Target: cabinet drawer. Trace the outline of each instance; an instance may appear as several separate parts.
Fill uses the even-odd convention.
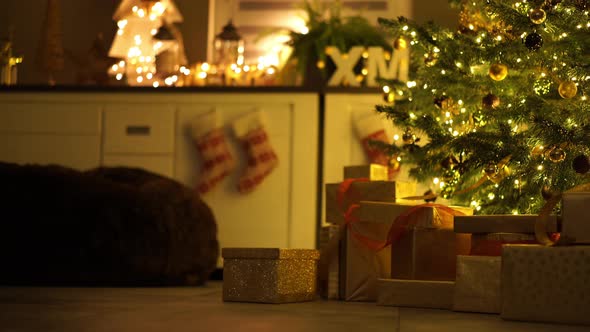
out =
[[[134,153],[165,154],[174,152],[174,125],[175,119],[174,108],[167,106],[139,105],[135,104],[130,106],[110,106],[105,108],[104,131],[104,153]]]
[[[100,106],[89,104],[53,104],[49,103],[12,103],[2,104],[2,108],[0,111],[0,133],[49,134],[95,135],[100,134]]]
[[[22,164],[57,164],[82,170],[97,167],[100,163],[100,137],[97,135],[79,135],[31,134],[0,134],[0,161],[12,162]]]
[[[135,155],[107,155],[109,154],[103,156],[103,166],[121,166],[142,168],[168,177],[173,178],[174,172],[173,156]]]

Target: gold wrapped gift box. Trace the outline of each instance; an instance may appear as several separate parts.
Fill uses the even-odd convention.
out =
[[[501,257],[479,256],[465,256],[461,255],[457,257],[457,272],[453,305],[453,310],[460,311],[490,313],[499,313],[501,304],[500,283]]]
[[[319,251],[311,249],[248,248],[222,248],[222,255],[224,262],[223,293],[223,301],[271,303],[281,303],[310,301],[316,297],[317,271]]]
[[[422,207],[412,214],[413,222],[399,239],[389,247],[376,251],[358,238],[370,239],[374,243],[385,243],[392,225],[398,216],[415,207],[415,205],[362,201],[359,211],[360,221],[352,223],[347,229],[341,243],[340,258],[340,298],[349,301],[377,301],[377,279],[412,279],[446,281],[454,281],[456,271],[456,255],[468,255],[470,247],[470,234],[455,234],[452,229],[453,216],[447,213],[443,213],[433,206]],[[384,204],[389,211],[376,214],[371,209],[377,207],[382,212]],[[466,213],[472,213],[471,209],[461,209]]]
[[[590,216],[587,212],[588,205],[590,205],[590,192],[565,192],[562,197],[562,223],[561,236],[567,238],[571,243],[582,244],[590,244]]]
[[[368,181],[385,181],[389,180],[388,176],[388,167],[382,165],[376,164],[370,164],[366,165],[345,166],[343,172],[343,179],[365,178],[370,180]]]
[[[378,279],[378,292],[377,305],[386,306],[415,307],[420,308],[451,309],[453,300],[453,295],[455,283],[450,281],[435,281],[413,280],[383,279]]]
[[[447,213],[443,213],[433,206],[426,206],[411,214],[413,221],[399,241],[391,245],[391,278],[398,279],[406,279],[451,281],[455,280],[456,268],[456,255],[469,255],[470,247],[470,234],[456,234],[453,230],[453,216]],[[383,223],[388,221],[392,222],[399,216],[415,206],[405,204],[377,202],[361,202],[359,216],[362,221],[370,220],[374,222]],[[464,214],[473,214],[473,209],[462,207],[449,207]]]
[[[504,245],[502,252],[501,283],[502,301],[501,317],[506,319],[575,324],[590,324],[590,246],[565,246],[547,247],[539,245]]]

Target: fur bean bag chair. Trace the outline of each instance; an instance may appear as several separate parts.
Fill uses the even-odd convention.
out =
[[[215,268],[219,252],[216,222],[210,209],[194,191],[171,179],[139,169],[119,167],[113,168],[102,167],[84,172],[58,166],[20,165],[0,162],[0,284],[7,285],[136,286],[159,285],[202,285]]]

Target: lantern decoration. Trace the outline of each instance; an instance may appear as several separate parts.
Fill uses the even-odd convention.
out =
[[[223,28],[222,32],[217,35],[214,40],[214,47],[213,64],[217,66],[222,71],[234,64],[241,67],[244,63],[244,41],[232,21],[231,19]]]
[[[0,40],[0,85],[15,85],[17,82],[17,64],[22,63],[22,56],[13,56],[12,35],[12,30],[8,39],[4,40],[5,39]]]

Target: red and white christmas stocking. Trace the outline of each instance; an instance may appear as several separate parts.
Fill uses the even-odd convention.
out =
[[[272,171],[278,164],[278,158],[269,140],[268,134],[265,128],[265,114],[261,111],[256,111],[245,115],[234,122],[233,126],[235,134],[241,143],[246,153],[247,161],[247,168],[239,178],[238,191],[242,193],[247,193],[253,191]]]
[[[214,110],[198,116],[193,119],[191,124],[192,134],[197,149],[202,159],[202,164],[201,173],[196,188],[199,193],[203,194],[210,191],[234,169],[235,165],[235,161],[231,153],[227,143],[221,118],[218,112]]]
[[[371,144],[370,141],[377,141],[391,144],[391,140],[387,137],[383,123],[380,118],[375,113],[358,118],[355,122],[355,127],[361,143],[370,163],[383,165],[388,167],[389,179],[392,181],[399,171],[399,164],[395,158],[387,154],[380,148]]]

